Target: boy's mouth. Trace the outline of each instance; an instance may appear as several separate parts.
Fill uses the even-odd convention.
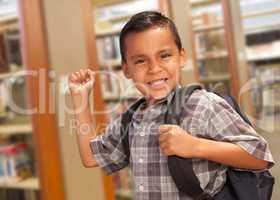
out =
[[[147,82],[147,83],[149,86],[150,87],[154,89],[157,89],[163,87],[166,83],[168,79],[169,78],[164,78],[156,80],[155,80]]]

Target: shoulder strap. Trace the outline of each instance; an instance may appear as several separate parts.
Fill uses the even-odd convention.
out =
[[[193,170],[192,159],[183,158],[176,156],[168,156],[168,165],[169,171],[179,191],[188,195],[192,197],[196,200],[202,200],[211,199],[210,195],[206,193],[201,189],[199,181]],[[165,124],[180,124],[180,119],[181,113],[184,108],[184,104],[195,90],[202,89],[201,85],[191,85],[191,86],[179,88],[175,93],[168,107],[167,112],[165,116]]]
[[[145,98],[141,98],[132,105],[131,105],[127,111],[122,114],[121,123],[121,139],[123,147],[126,156],[126,160],[128,161],[129,164],[130,153],[129,142],[129,126],[132,119],[133,114],[134,114],[137,109],[145,100]]]
[[[181,114],[184,104],[195,90],[203,89],[204,88],[200,85],[196,85],[192,84],[194,85],[184,86],[176,89],[174,95],[171,100],[169,104],[168,103],[167,111],[165,115],[165,123],[174,124],[180,124],[180,120]]]

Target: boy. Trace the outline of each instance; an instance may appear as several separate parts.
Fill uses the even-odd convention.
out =
[[[135,199],[153,199],[157,200],[192,199],[179,193],[169,173],[167,163],[167,156],[174,155],[193,159],[193,169],[197,176],[203,189],[212,196],[218,193],[222,188],[225,182],[227,165],[240,169],[261,170],[272,166],[274,162],[265,140],[240,118],[238,114],[229,106],[225,100],[204,90],[196,90],[185,103],[182,113],[180,126],[163,124],[165,109],[178,85],[180,69],[186,59],[186,54],[183,48],[175,26],[171,20],[156,12],[144,12],[134,15],[123,29],[120,35],[120,43],[122,59],[122,68],[125,76],[133,81],[138,90],[142,93],[146,100],[134,114],[129,131],[130,156],[129,161],[135,185]],[[88,107],[88,101],[86,100],[84,108],[75,114],[78,122],[77,138],[81,157],[85,167],[91,167],[100,166],[109,174],[121,169],[128,165],[121,141],[120,132],[121,126],[119,117],[109,124],[104,134],[97,136],[93,128],[82,131],[82,127],[91,127],[92,121]],[[69,82],[74,106],[77,110],[81,106],[82,98],[87,100],[94,74],[89,70],[81,70],[70,75]]]

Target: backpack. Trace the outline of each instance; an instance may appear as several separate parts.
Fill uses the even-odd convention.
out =
[[[227,179],[226,183],[221,191],[213,197],[203,191],[201,187],[198,179],[193,170],[191,158],[184,158],[172,155],[174,156],[168,156],[168,166],[170,174],[173,179],[175,184],[180,192],[186,194],[196,200],[269,200],[271,199],[274,182],[274,178],[267,169],[259,172],[245,171],[241,171],[228,167],[227,174]],[[167,109],[164,123],[169,124],[179,124],[180,120],[180,112],[182,109],[183,104],[191,95],[195,90],[204,89],[199,85],[190,85],[192,86],[178,88],[175,93]],[[128,135],[128,130],[133,114],[137,109],[146,99],[142,98],[134,103],[122,116],[121,122],[122,126],[121,133],[122,143],[127,160],[129,164],[130,153]],[[243,114],[234,98],[230,96],[224,96],[217,94],[226,100],[245,122],[251,125],[251,124],[247,117]]]

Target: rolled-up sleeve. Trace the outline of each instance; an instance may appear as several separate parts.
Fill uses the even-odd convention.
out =
[[[269,162],[269,167],[274,166],[274,161],[271,153],[269,149],[267,141],[253,129],[250,125],[246,123],[234,109],[222,98],[214,94],[206,92],[206,94],[201,103],[205,105],[208,105],[202,114],[201,118],[202,122],[207,121],[206,126],[202,126],[204,130],[203,131],[208,138],[220,141],[230,142],[238,145],[247,152],[255,157]]]
[[[94,139],[90,141],[90,146],[94,157],[95,157],[96,161],[101,168],[108,174],[110,174],[123,168],[127,166],[129,164],[126,160],[126,156],[124,152],[121,140],[120,131],[121,121],[121,117],[118,117],[118,118],[111,122],[107,127],[104,133],[98,136]]]

